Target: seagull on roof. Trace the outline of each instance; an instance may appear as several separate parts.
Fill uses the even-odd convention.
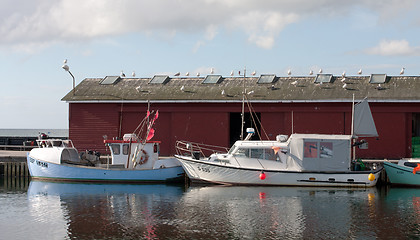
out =
[[[198,78],[200,75],[200,73],[198,71],[196,75]]]
[[[225,95],[225,91],[223,90],[222,89],[221,95]]]
[[[180,89],[182,91],[184,91],[185,88],[183,84]]]
[[[233,76],[234,75],[234,71],[232,70],[230,74],[230,76]]]
[[[136,75],[134,70],[132,73],[132,77],[135,77]]]
[[[344,76],[341,80],[342,83],[344,83],[346,79]]]
[[[362,70],[361,68],[358,72],[359,76],[360,75],[362,74]]]
[[[173,75],[175,76],[180,76],[180,72],[178,72]]]
[[[287,73],[290,77],[291,74],[291,69],[289,69]]]
[[[214,74],[214,68],[211,68],[210,73],[210,74]]]
[[[139,92],[140,92],[141,87],[139,86],[138,85],[135,89]]]
[[[66,58],[63,62],[65,65],[67,63],[67,59]]]
[[[400,75],[403,75],[404,74],[405,68],[403,67],[400,72]]]
[[[313,70],[310,70],[309,75],[313,75]]]
[[[343,71],[342,76],[344,79],[346,75],[346,71]]]
[[[343,84],[342,88],[345,89],[347,88],[347,84],[345,82],[344,85]]]
[[[191,74],[188,72],[187,71],[185,75],[188,76]]]
[[[254,90],[251,91],[247,93],[249,95],[254,94]]]
[[[257,75],[256,74],[256,71],[255,70],[250,74],[253,76]]]
[[[125,73],[124,75],[123,69],[120,74],[121,77],[126,77]]]
[[[384,88],[380,85],[382,84],[377,84],[379,85],[375,88],[378,90],[382,90]]]
[[[323,72],[322,67],[319,71],[320,74]]]
[[[298,81],[297,83],[297,80],[294,81],[290,84],[294,85],[297,85]]]

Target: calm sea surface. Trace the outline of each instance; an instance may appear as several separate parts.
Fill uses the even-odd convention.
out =
[[[0,179],[0,239],[332,239],[405,239],[420,238],[420,189],[412,189],[387,187],[364,189],[300,188],[284,187],[240,187],[164,185],[75,184],[17,180],[12,182]]]

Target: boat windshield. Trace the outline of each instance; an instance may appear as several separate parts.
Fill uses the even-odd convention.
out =
[[[237,151],[232,151],[234,156],[237,157],[242,157],[259,159],[272,160],[277,160],[278,156],[275,154],[273,149],[271,148],[243,148],[239,147],[235,150]]]

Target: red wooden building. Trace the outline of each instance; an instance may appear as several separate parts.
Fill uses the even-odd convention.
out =
[[[85,79],[72,91],[67,94],[62,100],[69,103],[69,136],[79,150],[89,149],[104,152],[103,138],[120,138],[126,133],[133,132],[145,115],[149,103],[151,110],[159,110],[159,118],[155,125],[156,131],[154,140],[161,140],[161,155],[173,155],[175,151],[175,141],[180,140],[188,140],[196,142],[228,147],[240,137],[241,127],[242,94],[245,90],[245,95],[261,122],[254,128],[264,130],[269,139],[275,139],[277,134],[306,133],[339,134],[351,134],[351,115],[353,94],[357,102],[367,96],[379,136],[378,138],[368,138],[369,149],[357,149],[357,156],[364,158],[383,158],[394,159],[412,156],[412,137],[420,136],[420,77],[415,76],[401,77],[390,77],[383,74],[376,74],[369,76],[338,77],[327,74],[308,77],[277,77],[273,75],[262,75],[258,77],[224,77],[216,75],[211,75],[204,77],[182,77],[156,76],[152,78],[122,78],[118,77],[92,78]],[[252,127],[249,113],[245,117],[245,127]],[[249,112],[247,103],[244,111]]]

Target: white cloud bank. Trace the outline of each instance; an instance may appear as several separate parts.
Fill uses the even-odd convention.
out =
[[[420,56],[420,47],[418,46],[410,46],[409,42],[408,41],[403,39],[404,40],[382,40],[379,44],[378,46],[371,48],[366,50],[366,53],[373,55],[390,56]]]
[[[136,32],[151,34],[157,32],[180,33],[191,33],[202,32],[204,41],[196,43],[198,47],[202,45],[216,37],[219,29],[225,29],[244,32],[248,37],[248,41],[262,48],[269,49],[273,47],[276,39],[285,27],[306,17],[316,15],[327,18],[339,14],[348,14],[348,10],[354,7],[368,8],[380,15],[391,12],[396,13],[398,9],[411,7],[418,2],[414,0],[385,0],[381,1],[365,0],[356,0],[352,1],[342,0],[267,0],[263,1],[255,0],[158,0],[151,1],[145,0],[59,0],[55,1],[45,0],[2,0],[0,4],[0,46],[24,46],[32,48],[36,46],[47,46],[52,43],[61,42],[89,41],[94,39]]]

